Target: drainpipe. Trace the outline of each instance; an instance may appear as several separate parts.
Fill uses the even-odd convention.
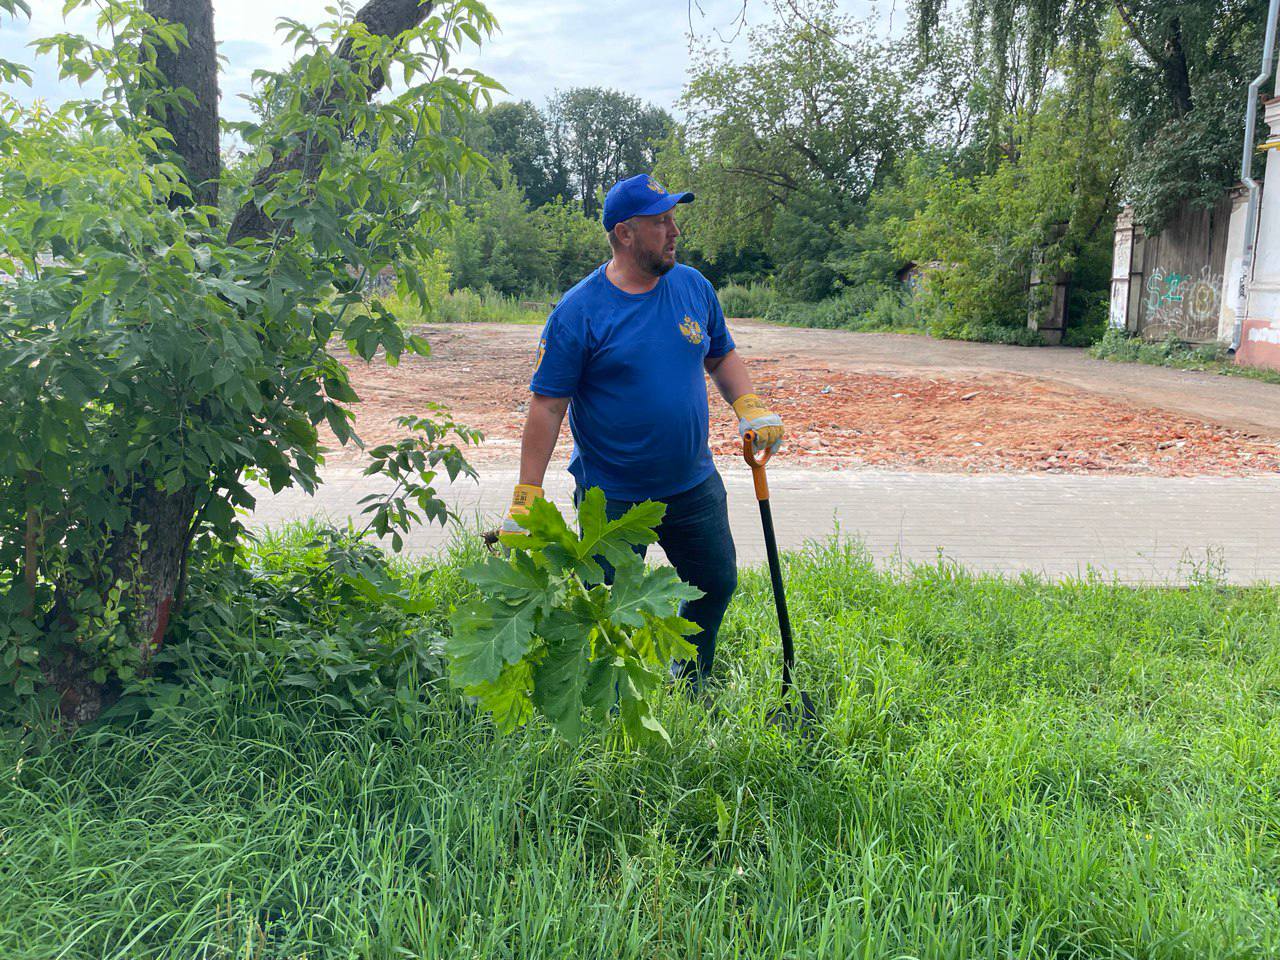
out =
[[[1236,318],[1230,348],[1233,353],[1239,348],[1247,306],[1249,283],[1252,277],[1255,241],[1257,229],[1259,184],[1252,178],[1252,165],[1255,151],[1258,94],[1261,84],[1270,77],[1277,26],[1277,11],[1280,7],[1280,0],[1270,0],[1261,69],[1249,87],[1241,171],[1241,179],[1248,189],[1248,200],[1240,281],[1237,296]],[[1271,187],[1280,190],[1280,183]]]

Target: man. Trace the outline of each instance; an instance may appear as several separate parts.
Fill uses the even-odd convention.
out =
[[[746,365],[737,353],[712,285],[697,271],[676,262],[675,205],[693,201],[692,193],[671,194],[646,174],[618,182],[606,196],[603,215],[613,257],[566,293],[549,317],[540,341],[531,384],[532,395],[522,439],[520,475],[503,532],[519,532],[514,519],[544,494],[541,485],[567,409],[575,444],[569,468],[577,483],[575,503],[592,487],[603,488],[610,520],[643,500],[661,501],[668,507],[658,530],[659,542],[680,577],[705,593],[682,608],[681,615],[701,628],[690,640],[698,650],[696,663],[673,663],[673,675],[690,679],[697,689],[711,673],[717,632],[737,582],[735,549],[729,528],[725,489],[709,452],[705,370],[739,417],[739,435],[755,430],[758,448],[779,449],[784,435],[781,420],[754,395]]]

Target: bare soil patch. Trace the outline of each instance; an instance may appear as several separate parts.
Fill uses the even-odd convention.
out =
[[[850,358],[833,355],[827,363],[808,355],[769,354],[743,349],[759,391],[788,425],[789,442],[781,460],[791,465],[835,469],[874,468],[936,472],[1032,472],[1129,474],[1162,476],[1239,475],[1280,472],[1280,449],[1274,441],[1183,415],[1032,376],[970,369],[884,372],[852,369]],[[357,406],[357,430],[370,446],[400,437],[396,416],[425,414],[429,400],[448,405],[457,421],[484,430],[487,440],[473,458],[478,462],[516,461],[538,329],[525,326],[481,325],[436,325],[421,330],[433,347],[430,358],[406,357],[398,367],[349,359],[352,381],[363,402]],[[717,455],[734,456],[737,449],[736,419],[712,388],[712,449]],[[359,459],[359,451],[337,448],[330,460]],[[770,343],[785,343],[787,329],[770,331]],[[557,456],[567,456],[569,440],[566,427]],[[811,339],[815,331],[796,331]]]

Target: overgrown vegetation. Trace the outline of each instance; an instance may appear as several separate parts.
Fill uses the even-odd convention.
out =
[[[1203,345],[1191,344],[1174,337],[1154,342],[1130,336],[1120,330],[1108,329],[1091,350],[1093,355],[1103,359],[1121,362],[1132,362],[1194,370],[1203,370],[1225,375],[1241,376],[1273,383],[1280,383],[1280,372],[1257,367],[1237,365],[1225,345],[1219,343]]]
[[[462,570],[462,577],[479,589],[479,596],[459,608],[450,620],[454,635],[446,645],[455,681],[492,715],[504,733],[526,723],[537,711],[565,738],[576,741],[582,733],[584,711],[598,723],[612,711],[619,712],[628,736],[638,743],[656,736],[670,743],[669,735],[654,714],[654,702],[673,660],[692,658],[696,651],[684,638],[698,632],[698,626],[677,615],[682,601],[696,600],[703,592],[682,582],[669,565],[648,569],[634,547],[654,543],[666,505],[649,501],[633,506],[617,519],[607,519],[604,491],[592,487],[579,504],[576,533],[552,503],[537,499],[517,521],[524,532],[501,536],[509,556],[492,558]],[[613,568],[608,584],[604,564]]]
[[[428,349],[419,337],[407,335],[379,297],[362,303],[362,280],[392,271],[401,297],[430,302],[416,264],[435,255],[428,238],[448,220],[447,182],[482,160],[442,125],[473,112],[495,86],[484,74],[451,68],[450,57],[494,25],[479,2],[460,0],[436,12],[414,0],[332,8],[321,27],[286,20],[282,34],[301,54],[295,66],[268,76],[260,89],[263,123],[234,125],[246,145],[249,176],[222,177],[212,7],[207,1],[170,9],[177,22],[159,20],[138,0],[96,4],[100,39],[64,34],[35,42],[36,52],[56,59],[61,74],[102,92],[52,108],[0,95],[0,270],[17,278],[0,285],[0,631],[2,695],[40,711],[58,708],[69,723],[88,721],[150,667],[190,589],[193,557],[234,547],[257,486],[313,488],[320,481],[317,425],[325,421],[342,444],[353,440],[353,389],[332,345],[342,342],[364,359]],[[399,531],[421,516],[444,518],[431,484],[438,468],[465,469],[459,450],[475,437],[446,420],[412,419],[413,437],[372,461],[399,486],[376,510],[378,526]],[[29,12],[23,2],[0,0],[0,17]],[[21,78],[22,68],[4,63],[0,75]]]
[[[1280,752],[1280,592],[1225,587],[1204,576],[1184,590],[975,578],[949,565],[880,573],[857,548],[825,546],[784,558],[805,686],[818,697],[824,724],[809,742],[764,724],[778,687],[776,629],[767,575],[745,570],[719,644],[726,681],[715,719],[681,695],[660,697],[655,708],[673,744],[631,750],[610,720],[570,746],[539,720],[506,737],[441,680],[433,656],[449,610],[472,595],[459,566],[479,558],[474,546],[437,565],[389,561],[315,528],[270,537],[206,584],[182,634],[165,650],[166,670],[191,679],[145,703],[128,726],[118,717],[38,752],[3,741],[0,840],[7,880],[0,892],[0,954],[13,959],[111,960],[189,957],[313,958],[419,956],[808,957],[1268,957],[1280,950],[1280,857],[1273,792]],[[365,577],[402,593],[403,605],[365,599]]]
[[[889,286],[865,285],[848,290],[840,296],[816,303],[796,302],[776,302],[765,312],[765,318],[771,322],[800,326],[847,329],[868,332],[924,332],[926,325],[910,292]]]

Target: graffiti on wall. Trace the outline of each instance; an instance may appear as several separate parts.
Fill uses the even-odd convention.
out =
[[[1145,279],[1143,304],[1145,319],[1141,332],[1148,339],[1163,339],[1170,336],[1187,340],[1207,340],[1216,337],[1221,301],[1223,278],[1205,267],[1195,276],[1156,268]]]

